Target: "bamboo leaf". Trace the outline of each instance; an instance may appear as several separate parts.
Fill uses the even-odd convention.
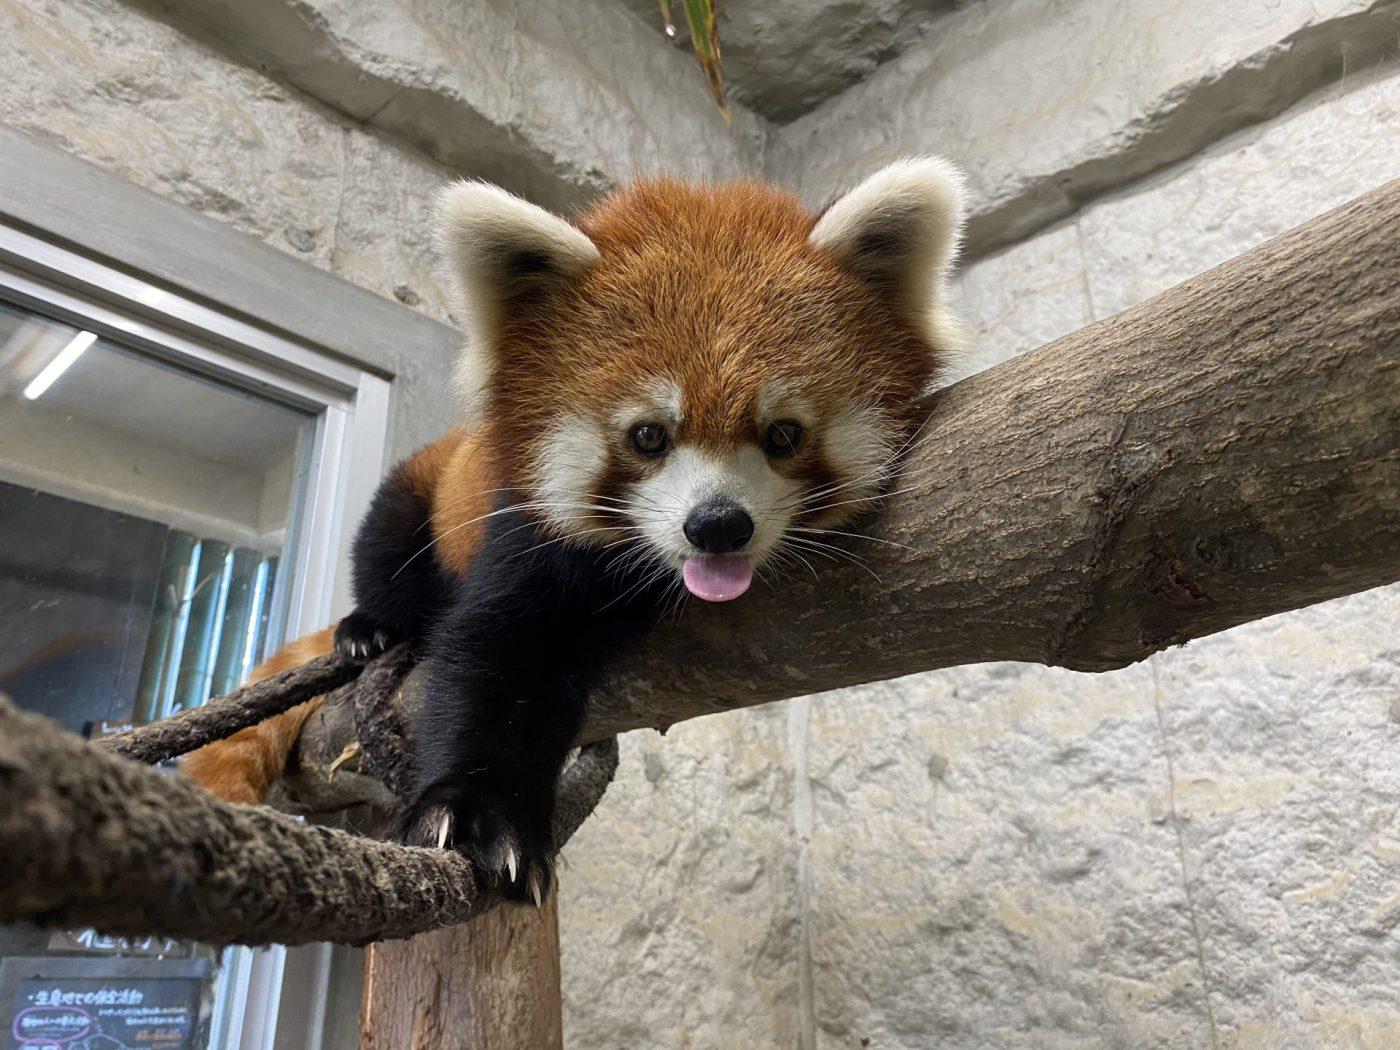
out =
[[[732,117],[726,96],[722,75],[720,46],[717,19],[716,0],[682,0],[693,48],[711,94],[726,122],[731,123]],[[667,37],[674,37],[676,31],[672,17],[670,0],[658,0]]]

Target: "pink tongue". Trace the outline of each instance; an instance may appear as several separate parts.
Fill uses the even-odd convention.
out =
[[[741,554],[722,554],[718,555],[698,555],[687,558],[683,564],[683,580],[690,593],[704,600],[718,602],[736,599],[748,590],[752,581],[752,568],[747,558]]]

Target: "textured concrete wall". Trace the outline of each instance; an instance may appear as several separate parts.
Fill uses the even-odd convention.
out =
[[[957,158],[969,171],[973,202],[969,239],[976,253],[1022,238],[1106,190],[1192,154],[1225,133],[1269,117],[1311,91],[1394,51],[1400,28],[1398,0],[1122,0],[1108,5],[1097,0],[989,0],[942,19],[929,33],[928,42],[880,68],[873,76],[774,134],[768,159],[769,174],[797,184],[816,203],[870,167],[909,153],[941,152]]]
[[[868,76],[883,62],[916,44],[939,13],[952,9],[960,0],[866,0],[857,6],[849,0],[726,0],[716,5],[727,93],[772,121],[784,124]],[[656,33],[663,31],[656,0],[623,0]],[[673,43],[681,49],[693,47],[681,7],[676,5]]]
[[[738,106],[729,128],[711,103],[692,59],[672,48],[619,3],[499,5],[440,0],[357,3],[305,0],[0,0],[0,122],[92,161],[357,283],[444,319],[447,311],[431,270],[427,211],[435,189],[453,175],[487,178],[549,206],[567,209],[619,180],[662,169],[698,176],[733,177],[760,170],[767,124]]]
[[[433,278],[427,223],[432,193],[447,178],[447,170],[417,152],[365,128],[184,33],[145,8],[113,0],[0,0],[0,122],[64,149],[360,285],[446,319],[446,310]]]
[[[451,0],[197,0],[159,0],[182,23],[203,29],[251,60],[353,118],[414,144],[459,173],[493,180],[546,206],[567,209],[621,179],[662,168],[695,176],[734,176],[760,169],[765,122],[736,105],[733,126],[726,125],[708,95],[693,59],[668,46],[619,3],[548,0],[505,4]]]
[[[908,1048],[1233,1047],[1266,1050],[1400,1046],[1400,699],[1400,590],[1388,588],[1247,626],[1106,676],[1082,675],[1025,665],[985,665],[905,679],[627,738],[621,779],[568,850],[562,885],[567,1034],[571,1046],[787,1046]],[[965,372],[997,362],[1123,308],[1400,173],[1400,72],[1390,66],[1325,90],[1269,123],[1226,139],[1176,167],[1096,201],[1069,220],[970,267],[959,282],[978,347]]]

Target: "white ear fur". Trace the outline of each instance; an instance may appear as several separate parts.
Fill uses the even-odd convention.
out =
[[[563,219],[496,186],[479,181],[459,181],[439,191],[435,204],[435,242],[456,310],[466,330],[467,344],[460,356],[452,382],[468,416],[477,414],[494,365],[495,346],[505,314],[512,301],[550,281],[572,277],[594,264],[600,256],[595,245],[584,233]]]
[[[835,202],[820,218],[809,237],[811,245],[836,257],[841,263],[886,291],[903,317],[939,349],[947,351],[957,350],[962,341],[961,325],[951,309],[945,281],[959,246],[965,211],[963,178],[958,168],[942,158],[926,157],[900,160],[876,172]]]

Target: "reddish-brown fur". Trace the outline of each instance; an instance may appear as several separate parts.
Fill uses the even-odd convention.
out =
[[[262,801],[268,787],[280,776],[305,723],[321,704],[321,698],[316,698],[232,735],[226,739],[191,752],[181,762],[182,771],[208,790],[229,801],[252,804]],[[253,671],[249,681],[262,680],[330,651],[334,629],[327,629],[291,642]]]
[[[464,573],[480,541],[479,517],[490,509],[499,485],[532,492],[538,487],[536,453],[562,409],[605,420],[627,398],[644,398],[647,377],[674,377],[685,394],[676,442],[720,453],[759,439],[754,409],[765,382],[784,377],[819,411],[834,412],[856,392],[885,425],[891,445],[897,445],[917,427],[917,403],[935,368],[934,351],[892,308],[886,295],[807,243],[816,219],[792,194],[755,182],[705,186],[659,178],[626,187],[600,203],[577,222],[599,249],[600,261],[581,276],[540,294],[506,319],[495,354],[485,425],[470,434],[458,428],[414,455],[407,468],[416,490],[431,493],[436,556],[451,572]],[[215,793],[237,801],[256,802],[281,771],[316,700],[188,756],[185,771]],[[832,480],[832,469],[818,439],[775,467],[815,486]],[[605,495],[651,467],[626,451],[620,432],[599,486]],[[331,631],[294,642],[254,673],[258,679],[330,649]]]

